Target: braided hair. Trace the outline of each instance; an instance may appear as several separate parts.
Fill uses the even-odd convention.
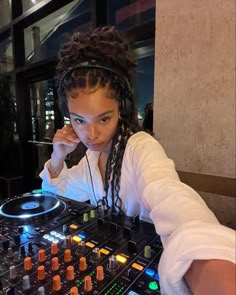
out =
[[[78,32],[73,34],[72,38],[68,43],[64,44],[59,53],[59,61],[57,69],[59,74],[59,93],[60,103],[64,113],[68,113],[66,93],[70,91],[74,88],[89,89],[90,92],[95,91],[99,88],[107,88],[111,97],[117,100],[119,104],[120,117],[115,135],[114,135],[111,148],[106,165],[105,178],[106,203],[107,201],[108,190],[112,199],[112,209],[117,212],[122,213],[122,201],[119,195],[122,163],[124,153],[127,142],[131,135],[141,130],[141,128],[138,123],[132,88],[132,78],[135,64],[130,55],[128,46],[123,40],[119,32],[113,27],[106,26],[97,28],[91,31],[83,33]]]

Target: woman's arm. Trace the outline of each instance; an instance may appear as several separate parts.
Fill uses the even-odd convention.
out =
[[[222,260],[195,260],[191,265],[185,275],[185,279],[189,287],[194,295],[231,295],[236,294],[236,267],[234,263],[228,261]]]

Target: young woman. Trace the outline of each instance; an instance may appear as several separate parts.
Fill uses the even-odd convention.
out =
[[[235,237],[234,231],[221,225],[196,192],[186,185],[180,182],[173,163],[166,155],[159,143],[150,135],[140,130],[137,119],[133,97],[132,80],[132,75],[135,65],[131,58],[126,45],[117,31],[111,27],[102,27],[87,33],[75,33],[70,42],[64,45],[60,52],[58,69],[59,73],[59,93],[62,105],[70,119],[71,124],[57,131],[53,140],[53,152],[41,175],[43,189],[79,201],[85,201],[90,200],[91,204],[99,206],[103,202],[107,203],[113,213],[134,216],[138,214],[142,220],[153,222],[157,232],[161,237],[164,249],[159,266],[162,294],[175,295],[191,294],[191,292],[202,295],[233,294],[234,282]],[[80,141],[88,148],[86,155],[77,165],[68,170],[64,162],[67,155],[72,152]]]

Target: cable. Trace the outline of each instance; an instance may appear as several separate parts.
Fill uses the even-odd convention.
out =
[[[91,170],[89,162],[87,155],[86,153],[85,155],[89,170],[90,178],[90,179],[92,187],[94,198],[96,201],[97,207],[102,207],[103,205],[104,209],[109,209],[107,198],[107,196],[105,196],[101,199],[98,201],[96,197],[93,183]]]

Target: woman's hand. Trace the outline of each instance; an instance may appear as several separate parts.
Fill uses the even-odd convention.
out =
[[[53,140],[53,156],[60,161],[61,160],[65,161],[66,156],[70,153],[74,151],[80,141],[77,135],[74,131],[71,125],[65,125],[62,129],[58,129],[55,134]]]
[[[56,178],[60,173],[63,167],[66,156],[70,153],[74,151],[80,141],[80,140],[77,135],[74,131],[71,125],[67,125],[62,128],[63,129],[58,129],[55,134],[53,140],[53,152],[51,156],[51,160],[48,168],[52,178]]]

